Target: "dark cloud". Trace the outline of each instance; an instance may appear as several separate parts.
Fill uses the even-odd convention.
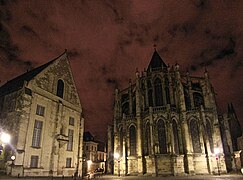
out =
[[[175,36],[179,34],[177,33],[181,33],[185,36],[191,35],[195,29],[195,24],[188,22],[186,22],[182,24],[174,24],[168,31],[168,33],[173,37],[177,37]]]
[[[1,21],[10,21],[11,19],[11,14],[9,10],[4,8],[0,8],[0,17]]]
[[[38,38],[39,40],[39,37],[37,33],[30,27],[27,25],[23,25],[20,29],[20,30],[24,35],[29,36],[34,36]]]
[[[195,71],[199,68],[201,67],[205,67],[212,66],[219,61],[224,61],[226,57],[227,58],[230,58],[237,55],[237,52],[235,51],[236,43],[233,37],[229,37],[227,40],[227,43],[225,47],[220,47],[214,46],[210,47],[207,49],[203,50],[197,58],[199,62],[197,62],[197,63],[193,65],[192,64],[190,69],[193,71]],[[219,39],[221,39],[220,37]],[[234,63],[233,61],[232,63]]]
[[[72,50],[68,50],[67,53],[69,57],[70,58],[77,57],[75,56],[80,56],[80,54],[77,49],[70,49]]]
[[[118,88],[118,83],[116,79],[114,79],[108,78],[106,81],[108,85],[112,85],[113,87]]]
[[[207,0],[194,0],[194,3],[196,7],[202,10],[205,10],[203,9],[207,8],[209,1]]]
[[[124,21],[124,19],[118,9],[116,8],[115,3],[114,1],[103,1],[104,5],[108,7],[108,10],[111,10],[113,14],[114,18],[114,21],[119,24],[123,23]]]
[[[239,88],[234,88],[243,82],[242,74],[243,44],[242,34],[243,30],[242,17],[243,2],[226,0],[221,2],[204,0],[177,1],[145,0],[119,1],[106,0],[102,1],[50,1],[31,0],[21,1],[1,1],[0,9],[0,41],[1,45],[0,50],[1,59],[0,66],[1,80],[9,79],[25,71],[27,67],[41,65],[54,58],[67,49],[74,77],[85,113],[86,129],[95,134],[106,135],[106,124],[112,122],[112,109],[114,88],[122,89],[128,87],[130,78],[134,81],[136,66],[140,70],[147,67],[153,52],[153,43],[157,44],[157,49],[165,63],[172,65],[178,61],[182,70],[189,69],[197,76],[202,76],[201,72],[207,67],[214,87],[218,92],[218,99],[220,112],[224,107],[226,101],[235,103],[239,108],[238,112],[243,112],[243,105],[239,98],[243,90]],[[96,129],[98,122],[100,126],[99,130]],[[100,125],[101,119],[104,123]],[[10,69],[6,70],[7,65]],[[218,83],[223,81],[226,83]]]

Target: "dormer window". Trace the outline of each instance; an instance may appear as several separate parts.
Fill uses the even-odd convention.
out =
[[[57,94],[56,95],[61,98],[63,98],[64,88],[64,82],[63,81],[59,79],[57,85]]]

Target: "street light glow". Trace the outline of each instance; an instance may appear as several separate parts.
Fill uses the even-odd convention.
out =
[[[219,148],[215,148],[214,151],[214,152],[217,156],[220,152]]]
[[[114,153],[114,157],[115,159],[119,159],[120,156],[119,153]]]
[[[1,135],[0,140],[3,142],[1,143],[5,143],[6,144],[10,142],[11,136],[8,134],[3,132],[2,134],[1,132]]]
[[[16,157],[13,155],[11,157],[12,162],[13,161],[14,161]]]

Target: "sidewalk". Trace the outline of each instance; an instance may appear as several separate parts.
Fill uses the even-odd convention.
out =
[[[190,176],[192,175],[180,176],[160,176],[156,177],[148,176],[123,176],[119,177],[115,175],[102,175],[104,176],[93,178],[95,179],[112,180],[110,179],[116,180],[120,180],[129,179],[138,180],[142,179],[147,180],[151,180],[155,179],[160,180],[158,179],[167,180],[176,180],[174,179],[183,180],[194,180],[192,179],[199,180],[216,180],[214,179],[221,180],[241,180],[243,179],[243,175],[241,174],[224,174],[222,175],[198,175]],[[0,174],[0,180],[19,180],[23,179],[34,180],[75,180],[75,178],[69,177],[61,178],[63,177],[20,177],[20,178],[3,175]],[[76,180],[80,180],[83,178],[76,178]]]

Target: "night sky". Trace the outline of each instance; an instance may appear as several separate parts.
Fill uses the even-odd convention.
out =
[[[166,64],[172,65],[179,63],[182,72],[189,71],[192,76],[202,76],[206,67],[216,93],[217,102],[219,106],[219,114],[227,111],[227,103],[232,102],[234,106],[239,119],[243,126],[243,1],[239,0],[165,0],[125,0],[121,1],[105,0],[23,0],[0,0],[0,75],[1,85],[7,81],[33,68],[48,62],[63,53],[68,48],[71,65],[83,108],[84,112],[86,130],[88,130],[101,140],[105,139],[107,131],[107,125],[112,123],[113,112],[114,88],[124,89],[128,86],[130,77],[134,83],[136,67],[140,72],[148,66],[154,50],[153,45],[157,44],[157,50]]]

